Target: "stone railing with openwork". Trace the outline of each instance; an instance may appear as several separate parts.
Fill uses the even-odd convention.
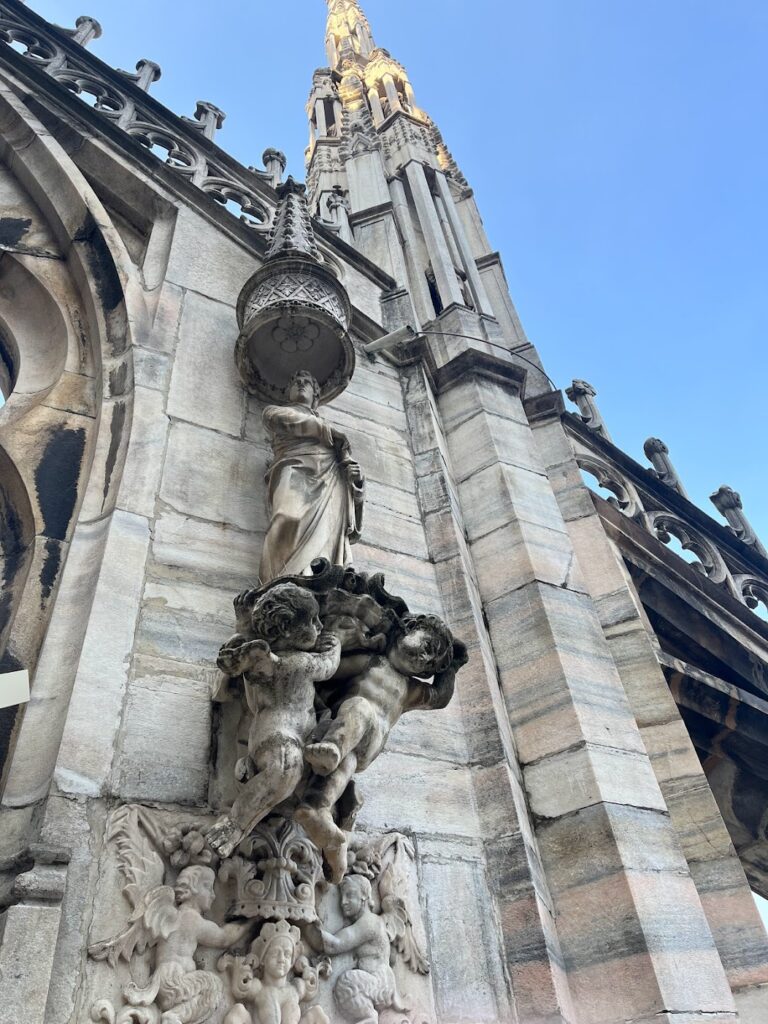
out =
[[[768,553],[745,516],[739,493],[723,485],[710,498],[725,520],[722,525],[691,502],[670,459],[668,447],[657,438],[649,438],[643,447],[652,467],[644,467],[621,451],[612,441],[595,402],[596,391],[584,381],[575,381],[566,393],[579,409],[579,415],[566,413],[562,419],[573,443],[576,460],[583,472],[593,478],[611,505],[673,551],[677,542],[682,550],[674,552],[682,558],[687,551],[695,558],[685,560],[707,578],[765,620],[768,612]]]
[[[79,17],[75,29],[63,29],[49,24],[16,0],[0,0],[0,41],[34,67],[60,84],[157,157],[160,161],[214,199],[256,232],[269,232],[274,203],[273,186],[278,185],[286,159],[276,150],[267,150],[264,156],[266,170],[244,167],[217,147],[213,140],[225,117],[224,113],[211,103],[199,101],[193,118],[178,117],[148,95],[150,87],[160,76],[160,67],[150,60],[139,60],[135,73],[113,70],[84,49],[88,43],[101,35],[101,26],[91,17]],[[9,62],[15,59],[5,51]]]

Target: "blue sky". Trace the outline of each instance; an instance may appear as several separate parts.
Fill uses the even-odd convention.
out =
[[[576,375],[596,384],[601,408],[616,442],[642,461],[642,442],[651,434],[664,439],[693,499],[709,511],[708,495],[723,482],[741,491],[747,513],[764,538],[768,538],[768,492],[762,411],[766,390],[768,184],[768,80],[763,67],[768,45],[768,4],[756,0],[479,0],[366,0],[375,38],[408,66],[419,103],[433,115],[475,191],[493,244],[502,252],[514,300],[552,378],[563,387]],[[105,31],[92,50],[113,65],[132,69],[139,56],[157,60],[165,72],[152,93],[178,113],[192,114],[196,99],[210,99],[229,114],[217,141],[245,163],[257,163],[268,144],[287,152],[292,173],[303,177],[304,107],[313,68],[323,63],[324,0],[298,0],[292,5],[226,0],[217,3],[89,0]],[[31,0],[30,6],[52,20],[71,25],[83,9],[82,0]]]
[[[768,75],[768,3],[758,0],[475,0],[363,0],[377,41],[408,67],[419,104],[430,112],[474,189],[493,245],[501,251],[518,311],[551,376],[563,388],[576,375],[598,387],[598,401],[615,441],[641,462],[643,441],[651,434],[664,439],[692,498],[709,511],[708,494],[724,482],[741,491],[747,514],[768,544],[768,479],[765,450],[768,234]],[[267,145],[285,150],[291,173],[302,178],[306,125],[304,108],[313,69],[323,64],[324,0],[271,3],[237,0],[170,2],[89,0],[88,13],[102,21],[105,35],[91,47],[104,61],[130,70],[144,56],[159,62],[164,71],[152,94],[179,114],[193,114],[196,99],[212,100],[229,115],[216,141],[246,164],[258,163]],[[29,6],[51,20],[70,26],[84,10],[83,0],[29,0]]]

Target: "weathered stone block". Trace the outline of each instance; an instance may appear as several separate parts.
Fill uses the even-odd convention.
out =
[[[161,499],[178,512],[213,522],[235,526],[245,531],[264,533],[267,526],[263,482],[266,465],[266,453],[250,444],[213,431],[177,422],[172,424],[161,487]]]
[[[145,672],[129,681],[120,745],[118,793],[123,800],[145,800],[198,805],[206,803],[212,709],[210,684],[165,673],[149,674]]]
[[[242,433],[245,401],[245,391],[239,378],[233,356],[237,333],[237,324],[233,307],[189,291],[185,297],[168,397],[168,414],[173,417],[239,437]]]

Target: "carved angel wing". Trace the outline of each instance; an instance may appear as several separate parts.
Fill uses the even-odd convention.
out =
[[[404,880],[393,864],[389,864],[381,876],[379,882],[379,891],[381,899],[381,913],[391,944],[412,972],[422,974],[429,974],[430,967],[427,957],[414,933],[412,918],[405,899],[400,894],[404,889]]]
[[[111,939],[93,944],[89,948],[89,955],[96,960],[107,960],[114,969],[119,959],[130,961],[135,952],[142,954],[148,947],[156,945],[160,939],[167,939],[178,925],[178,915],[173,888],[167,886],[158,886],[144,893],[134,910],[125,929]]]
[[[111,818],[107,833],[107,839],[115,844],[119,868],[126,882],[123,892],[134,909],[142,905],[144,894],[164,884],[164,863],[158,852],[160,840],[157,828],[145,810],[135,805],[127,805],[116,810]]]
[[[147,811],[135,805],[127,805],[116,810],[111,817],[107,832],[107,839],[115,844],[119,869],[126,883],[122,891],[133,909],[126,928],[111,939],[96,943],[89,947],[89,953],[96,960],[107,960],[113,968],[120,957],[129,961],[135,951],[142,953],[147,947],[168,936],[175,926],[178,917],[173,888],[163,885],[165,868],[157,848],[161,842],[157,826]]]

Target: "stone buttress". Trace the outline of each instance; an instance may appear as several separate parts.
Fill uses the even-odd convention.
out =
[[[569,413],[522,328],[469,186],[401,64],[375,42],[370,22],[356,0],[327,0],[326,66],[311,80],[306,188],[284,177],[285,157],[268,147],[262,171],[242,166],[216,144],[225,114],[202,100],[191,117],[177,117],[150,95],[161,68],[143,59],[132,73],[109,68],[88,49],[102,31],[92,17],[62,30],[18,0],[0,0],[0,383],[6,402],[0,409],[0,671],[28,670],[31,702],[0,713],[0,1024],[235,1024],[361,1022],[429,1024],[763,1024],[768,1014],[768,944],[749,887],[768,895],[765,816],[768,695],[768,561],[735,491],[723,486],[712,497],[723,524],[692,506],[664,442],[648,439],[646,468],[615,447],[587,381],[567,389],[580,414]],[[358,727],[338,679],[341,656],[366,654],[356,685],[379,679],[406,694],[385,743],[357,749],[342,798],[329,798],[344,713]],[[308,679],[303,720],[278,748],[258,735],[259,710]],[[387,652],[416,632],[431,668],[407,678]],[[278,779],[261,813],[254,778],[279,763]],[[371,953],[342,937],[350,923],[370,929]],[[264,546],[293,568],[267,580]],[[409,325],[413,340],[390,346],[385,336]],[[299,539],[314,560],[293,573]]]

